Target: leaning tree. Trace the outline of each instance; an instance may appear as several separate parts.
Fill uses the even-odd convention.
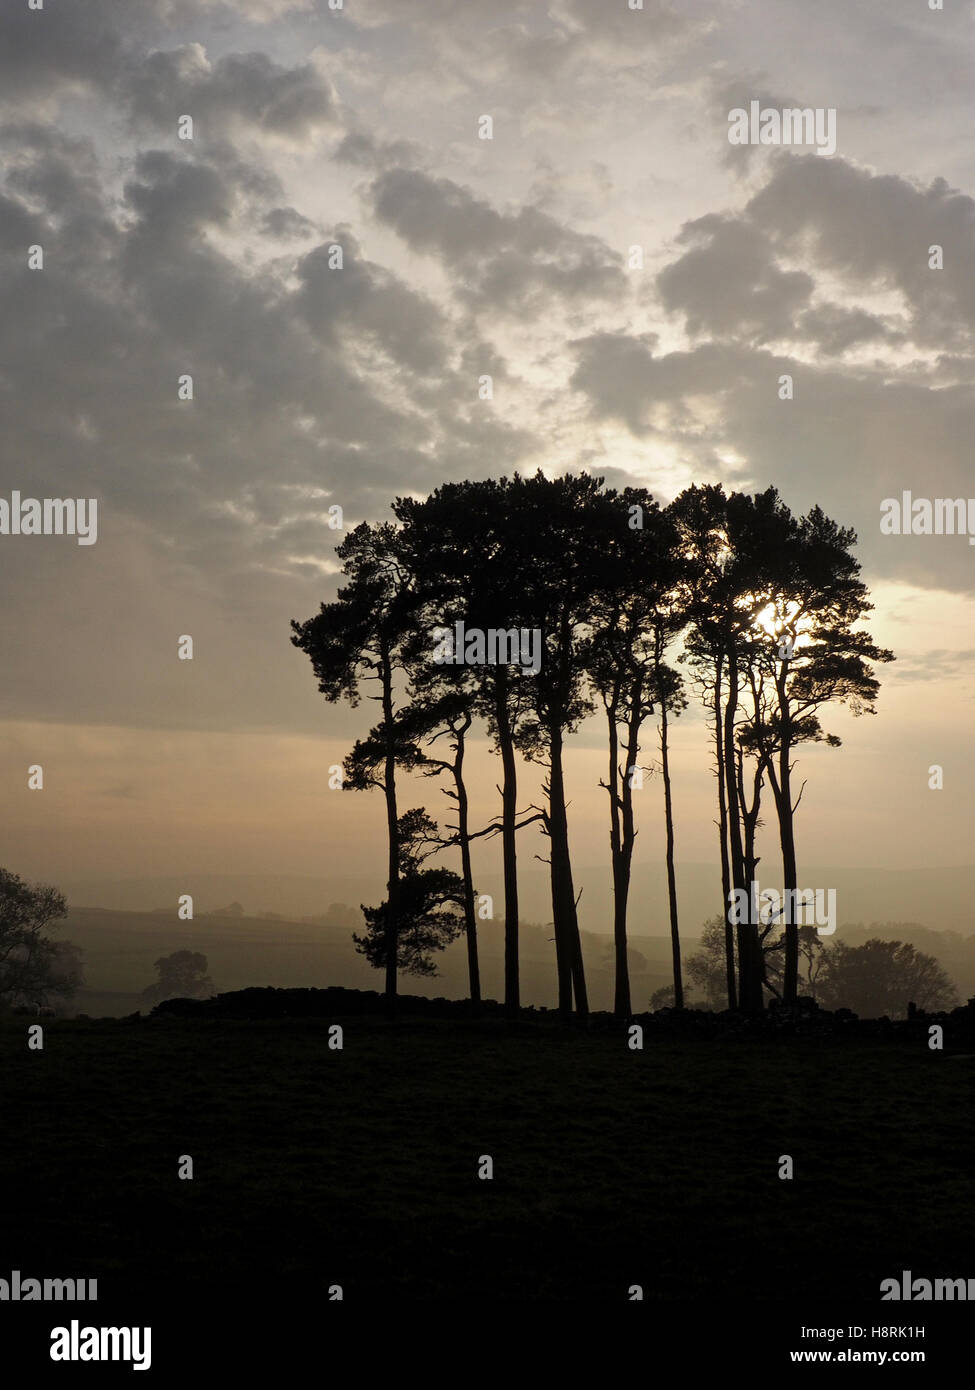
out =
[[[400,853],[396,777],[397,760],[402,748],[396,723],[398,682],[404,671],[403,651],[411,631],[415,598],[411,588],[409,570],[401,558],[398,529],[390,523],[375,525],[363,522],[337,548],[346,581],[333,603],[323,604],[318,614],[302,623],[292,620],[292,642],[309,657],[322,694],[332,703],[344,699],[357,706],[364,690],[380,705],[381,719],[367,738],[359,741],[345,761],[344,789],[361,790],[376,786],[383,791],[386,806],[388,853],[387,897],[382,918],[387,939],[384,959],[387,1009],[394,1010],[397,988],[397,936],[399,928]]]

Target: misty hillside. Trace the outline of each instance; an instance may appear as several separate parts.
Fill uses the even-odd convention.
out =
[[[73,1008],[94,1015],[124,1015],[140,1008],[139,992],[155,980],[154,960],[183,948],[203,951],[218,991],[257,985],[381,988],[381,981],[354,948],[350,931],[360,924],[358,905],[382,900],[382,866],[377,864],[375,882],[349,876],[188,875],[184,878],[66,881],[62,885],[72,906],[61,933],[85,951],[87,983]],[[837,936],[855,946],[865,940],[870,924],[886,924],[879,935],[907,941],[940,960],[965,1000],[975,992],[975,944],[968,905],[975,896],[975,867],[936,870],[820,869],[801,874],[802,886],[836,888]],[[636,1008],[672,979],[664,868],[640,866],[634,875],[629,913],[633,997]],[[554,1007],[556,983],[548,873],[526,865],[520,877],[523,921],[521,941],[523,1004]],[[613,1005],[613,968],[611,950],[612,895],[608,870],[582,866],[576,878],[591,1007],[605,1010]],[[703,922],[721,910],[717,871],[711,864],[677,866],[684,958],[694,950]],[[478,922],[483,996],[503,996],[503,892],[499,876],[477,875],[476,891],[493,896],[495,919]],[[466,948],[461,940],[443,953],[438,977],[428,980],[404,977],[404,988],[429,996],[466,997],[467,988]],[[196,914],[193,922],[178,921],[175,906],[183,893],[193,894]],[[349,904],[348,915],[326,922],[329,904]],[[235,901],[243,906],[243,916],[209,915]],[[774,875],[761,875],[760,883],[775,886]]]
[[[339,985],[363,990],[381,987],[381,978],[355,950],[350,926],[241,916],[201,915],[191,922],[177,920],[175,911],[129,912],[95,908],[72,908],[59,934],[84,950],[86,987],[80,991],[71,1009],[94,1015],[124,1015],[141,1007],[137,994],[157,978],[152,965],[157,958],[185,948],[205,953],[216,988],[222,991],[257,985],[284,987]],[[555,1006],[555,947],[549,929],[524,923],[521,930],[522,1000],[525,1005]],[[668,981],[670,944],[665,938],[634,937],[630,944],[635,998],[643,998]],[[407,991],[428,996],[466,997],[467,991],[466,945],[459,939],[439,957],[439,975],[431,980],[402,976]],[[613,980],[610,939],[586,934],[583,942],[593,1008],[611,1008]],[[482,922],[479,933],[483,996],[501,998],[503,994],[503,928],[500,922]]]
[[[373,878],[336,873],[317,877],[273,875],[199,875],[159,878],[64,880],[58,883],[72,905],[138,911],[176,902],[181,894],[193,894],[197,913],[208,912],[238,900],[252,916],[270,910],[292,919],[323,914],[331,902],[377,904],[384,896],[384,860],[378,858]],[[835,889],[838,922],[907,921],[966,935],[975,929],[970,905],[975,899],[975,866],[897,870],[801,866],[800,887]],[[664,863],[646,862],[638,850],[631,887],[629,922],[635,936],[665,936],[669,931]],[[718,867],[705,863],[687,863],[676,866],[681,920],[685,934],[697,934],[703,922],[722,910]],[[581,927],[596,934],[610,932],[613,900],[609,867],[582,863],[573,867]],[[519,878],[522,918],[544,924],[552,919],[548,872],[526,857]],[[481,873],[475,868],[476,892],[493,896],[496,919],[504,912],[501,874]],[[777,860],[759,864],[759,885],[778,887]]]
[[[58,935],[84,950],[86,986],[67,1011],[119,1017],[145,1007],[137,996],[157,978],[152,964],[160,957],[185,948],[205,953],[218,992],[260,985],[291,987],[335,985],[360,989],[381,989],[382,979],[355,950],[351,935],[355,910],[334,905],[331,916],[336,920],[303,921],[218,913],[198,916],[191,922],[177,920],[175,910],[133,912],[96,908],[72,908]],[[940,960],[964,999],[975,993],[975,937],[935,931],[917,924],[891,921],[875,932],[889,939],[906,940]],[[554,1007],[556,1000],[555,953],[550,929],[536,924],[521,925],[521,987],[523,1005]],[[646,1008],[652,992],[671,982],[670,938],[633,933],[630,938],[630,970],[635,1008]],[[459,998],[467,997],[466,943],[459,939],[439,957],[439,975],[431,980],[402,976],[402,986],[408,993]],[[613,947],[608,934],[582,933],[591,1006],[596,1010],[611,1009],[613,1001]],[[482,990],[485,998],[503,998],[503,927],[500,921],[479,923]],[[841,926],[836,935],[852,945],[867,939],[869,927]],[[682,941],[684,959],[697,948],[697,938],[688,934]]]

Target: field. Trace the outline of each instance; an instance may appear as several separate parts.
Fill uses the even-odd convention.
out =
[[[338,1283],[346,1300],[626,1301],[630,1285],[641,1284],[645,1300],[878,1300],[879,1281],[907,1269],[929,1276],[975,1276],[975,1205],[969,1168],[975,1141],[975,1059],[892,1042],[648,1040],[645,1051],[628,1051],[623,1033],[566,1033],[544,1018],[522,1023],[357,1019],[236,1022],[155,1018],[138,1021],[57,1021],[46,1026],[44,1051],[27,1050],[24,1019],[0,1026],[4,1081],[4,1265],[29,1273],[99,1278],[101,1300],[121,1293],[153,1303],[175,1291],[188,1305],[216,1289],[284,1287],[321,1300]],[[344,1025],[344,1048],[328,1049],[328,1023]],[[176,1177],[181,1155],[193,1158],[193,1181]],[[778,1178],[780,1155],[794,1159],[794,1179]],[[477,1178],[482,1154],[493,1158],[493,1179]]]

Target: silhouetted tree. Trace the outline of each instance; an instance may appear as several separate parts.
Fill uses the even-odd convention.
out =
[[[716,915],[703,924],[699,947],[687,959],[687,977],[704,997],[709,1009],[719,1011],[726,1005],[725,956],[725,917]],[[775,936],[776,924],[768,920],[760,929],[765,985],[771,995],[781,998],[785,939],[781,930]],[[802,992],[814,996],[825,956],[822,940],[813,926],[802,926],[799,931]]]
[[[680,992],[679,936],[673,856],[674,842],[668,736],[668,714],[681,706],[680,679],[663,661],[668,642],[687,623],[680,597],[685,568],[677,548],[676,529],[645,489],[627,488],[620,494],[615,533],[604,532],[599,563],[605,574],[593,607],[589,673],[607,717],[609,761],[607,781],[601,783],[610,798],[610,837],[614,898],[614,935],[616,962],[614,1009],[619,1018],[631,1013],[627,942],[627,910],[636,835],[633,791],[644,770],[639,763],[641,732],[646,719],[660,709],[660,739],[665,796],[666,858],[676,985]]]
[[[208,974],[208,961],[204,954],[183,949],[157,960],[153,965],[159,975],[158,981],[144,989],[140,997],[150,1007],[170,998],[185,998],[196,999],[210,997],[215,992],[212,980]]]
[[[345,762],[345,787],[355,791],[377,786],[384,792],[387,820],[388,856],[387,898],[383,921],[389,937],[385,953],[387,1009],[395,1009],[399,884],[399,860],[396,765],[399,749],[394,706],[394,683],[402,668],[401,647],[409,633],[416,600],[410,589],[409,572],[400,555],[397,529],[390,523],[374,526],[363,522],[336,548],[348,583],[338,590],[336,602],[321,605],[320,614],[302,623],[292,620],[292,642],[309,656],[321,691],[331,703],[344,699],[357,706],[363,681],[375,685],[383,718],[366,739],[359,741]]]
[[[405,812],[399,822],[399,926],[396,937],[397,968],[417,976],[435,976],[437,969],[431,953],[443,949],[458,937],[464,929],[464,917],[456,909],[464,904],[463,882],[457,874],[443,867],[422,868],[423,861],[441,844],[435,823],[421,808]],[[364,935],[352,934],[357,949],[376,968],[386,968],[390,936],[386,928],[387,901],[376,907],[362,907],[367,929]]]
[[[69,943],[53,941],[46,933],[47,929],[67,914],[67,904],[64,895],[53,886],[29,883],[7,869],[0,869],[0,1006],[46,1004],[50,995],[68,999],[82,983],[80,950]]]
[[[815,997],[820,975],[824,967],[826,956],[824,940],[813,925],[800,925],[797,932],[799,961],[798,982],[798,993]],[[769,992],[780,999],[784,999],[785,951],[787,938],[782,930],[778,936],[774,936],[775,922],[770,919],[761,930],[761,938],[764,957],[765,985]]]
[[[874,939],[858,946],[837,942],[825,948],[823,968],[815,988],[815,997],[823,1006],[832,1009],[846,1007],[863,1017],[906,1017],[908,1003],[913,1002],[922,1010],[936,1011],[948,1008],[957,1002],[957,990],[935,957],[918,951],[909,943]]]
[[[892,662],[894,653],[876,646],[868,633],[852,628],[873,608],[866,585],[859,579],[860,565],[850,552],[857,539],[854,530],[839,527],[816,506],[797,523],[777,499],[762,541],[775,580],[766,591],[767,605],[760,615],[749,668],[755,710],[748,735],[764,757],[775,802],[780,835],[785,891],[798,888],[794,819],[803,789],[793,798],[793,751],[802,743],[823,742],[832,747],[840,746],[839,738],[824,732],[817,715],[826,703],[846,704],[855,716],[874,713],[879,686],[869,663]],[[799,944],[798,924],[793,920],[785,922],[784,1003],[794,1002],[797,993]]]
[[[696,684],[702,702],[708,713],[714,750],[713,772],[716,780],[718,807],[718,819],[715,823],[719,832],[720,873],[723,911],[723,961],[724,985],[727,1007],[733,1010],[737,1008],[737,982],[735,932],[729,905],[731,901],[731,876],[728,840],[729,834],[725,775],[723,690],[725,658],[722,650],[714,650],[710,661],[698,660],[692,663],[698,668]],[[679,659],[684,661],[690,653],[684,652]]]
[[[751,500],[735,493],[728,497],[720,486],[692,487],[678,496],[669,509],[679,529],[680,543],[693,586],[690,607],[692,626],[686,641],[687,659],[701,672],[714,696],[719,778],[724,784],[719,800],[719,824],[722,836],[722,866],[726,921],[726,968],[730,1003],[732,991],[731,933],[738,939],[737,1004],[746,1011],[762,1010],[763,958],[754,914],[737,912],[736,907],[751,890],[746,871],[736,760],[736,736],[747,661],[747,635],[765,603],[763,559],[752,522]]]
[[[660,713],[659,736],[665,808],[665,856],[668,890],[669,917],[671,936],[675,1007],[683,1008],[683,990],[675,864],[675,837],[669,752],[669,714],[678,715],[686,705],[680,674],[664,663],[662,658],[671,631],[676,631],[683,624],[680,616],[673,620],[677,625],[669,628],[667,616],[659,615],[655,627],[655,651],[654,682]]]
[[[512,481],[504,479],[444,484],[426,499],[397,498],[392,511],[403,524],[402,545],[407,554],[431,640],[434,626],[453,630],[457,621],[472,629],[517,629],[530,626],[522,577],[533,539],[517,509],[511,506]],[[458,664],[439,667],[438,679],[470,694],[472,712],[485,720],[502,762],[501,830],[504,895],[505,1008],[512,1015],[520,1008],[517,832],[519,828],[516,738],[529,706],[526,675],[515,666]]]
[[[627,913],[636,829],[633,794],[644,721],[658,713],[675,1003],[683,1005],[669,724],[687,703],[669,648],[684,633],[684,659],[694,672],[711,718],[717,780],[725,989],[729,1006],[761,1011],[767,992],[795,1001],[804,939],[797,921],[763,922],[755,898],[763,789],[770,787],[775,801],[786,891],[797,892],[794,816],[802,794],[793,791],[794,750],[803,742],[840,742],[822,731],[817,712],[825,702],[847,703],[854,713],[872,712],[878,684],[868,663],[893,659],[855,626],[871,608],[850,549],[856,538],[816,509],[796,520],[773,487],[751,495],[694,485],[661,512],[644,488],[609,489],[589,474],[548,478],[540,471],[531,477],[446,484],[424,500],[397,497],[393,510],[399,525],[359,526],[338,549],[347,583],[315,619],[292,625],[294,643],[309,655],[325,697],[358,703],[361,681],[375,682],[382,717],[344,760],[347,788],[381,787],[386,801],[389,865],[386,902],[369,911],[371,957],[385,965],[387,1000],[396,999],[401,861],[396,768],[450,775],[457,820],[437,842],[460,848],[463,911],[472,1002],[479,1004],[480,982],[470,845],[476,836],[501,833],[505,896],[505,1003],[510,1012],[519,1008],[517,830],[538,817],[551,846],[549,863],[560,1014],[589,1013],[570,851],[564,764],[566,741],[601,698],[609,733],[610,835],[614,894],[615,1010],[625,1016],[631,1008],[627,948]],[[502,761],[501,821],[471,832],[464,769],[468,736],[483,718]],[[541,635],[541,668],[528,670],[513,652],[445,663],[434,654],[459,623],[469,632]],[[518,820],[516,750],[545,767],[545,806]],[[434,757],[437,741],[446,740],[452,757]],[[412,922],[424,918],[422,901],[412,902]],[[382,951],[374,943],[379,923],[387,937]],[[428,964],[423,946],[404,954]]]
[[[550,866],[560,1008],[563,1018],[571,1012],[573,995],[578,1016],[589,1015],[570,855],[564,773],[564,739],[594,709],[587,677],[592,664],[594,625],[615,571],[605,565],[605,556],[618,537],[624,512],[621,496],[590,475],[565,475],[549,481],[540,471],[532,479],[516,479],[512,502],[520,520],[519,535],[534,538],[519,571],[535,626],[544,634],[544,656],[538,674],[532,678],[533,718],[523,725],[518,743],[529,758],[547,767],[544,831],[550,842]]]
[[[707,1008],[718,1012],[726,1005],[725,946],[726,917],[722,915],[715,915],[703,924],[699,948],[688,956],[686,967],[687,979],[703,995]]]
[[[464,927],[467,949],[470,999],[474,1016],[480,1012],[481,992],[471,848],[468,795],[464,775],[464,764],[467,735],[473,722],[468,695],[461,689],[448,690],[444,693],[415,703],[399,721],[414,750],[405,760],[405,765],[431,775],[449,774],[454,787],[442,789],[447,797],[455,803],[457,821],[440,843],[444,845],[455,845],[460,849],[462,869]],[[448,737],[453,756],[449,758],[435,757],[429,750],[441,737]],[[420,749],[418,740],[427,739],[427,748]]]

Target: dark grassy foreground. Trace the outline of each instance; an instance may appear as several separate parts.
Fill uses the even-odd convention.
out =
[[[214,1021],[156,1017],[139,1021],[49,1022],[44,1052],[27,1051],[26,1020],[5,1021],[0,1032],[3,1067],[3,1276],[16,1267],[28,1274],[100,1277],[103,1299],[117,1289],[148,1298],[175,1287],[189,1300],[219,1285],[288,1288],[319,1298],[335,1282],[347,1299],[626,1300],[630,1284],[643,1284],[645,1299],[879,1299],[879,1279],[907,1269],[929,1276],[975,1276],[974,1062],[911,1043],[817,1039],[648,1039],[643,1053],[627,1050],[624,1034],[563,1032],[550,1019],[520,1023],[347,1018],[343,1051],[327,1050],[327,1020]],[[194,1157],[194,1181],[176,1179],[181,1154]],[[475,1176],[481,1154],[494,1157],[494,1181]],[[776,1176],[782,1153],[796,1161],[793,1182]]]

